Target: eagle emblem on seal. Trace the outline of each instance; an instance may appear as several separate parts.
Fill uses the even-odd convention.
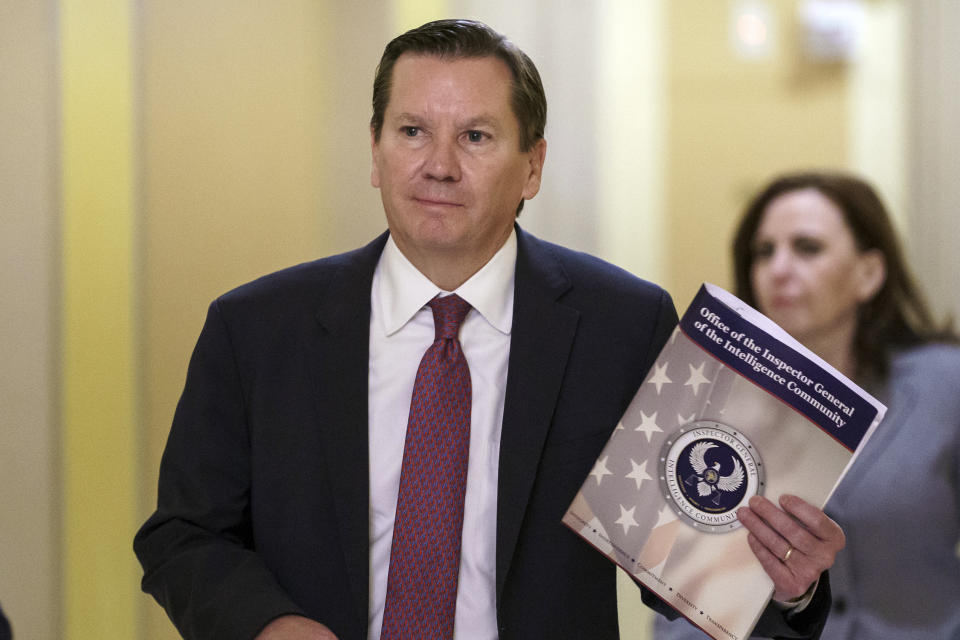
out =
[[[711,466],[705,460],[707,451],[718,446],[710,442],[699,442],[690,450],[689,461],[694,471],[684,482],[689,486],[695,486],[699,496],[704,497],[712,495],[714,504],[719,504],[723,492],[730,493],[738,490],[744,482],[745,472],[739,460],[732,456],[733,468],[729,474],[721,475],[721,464],[715,460]]]

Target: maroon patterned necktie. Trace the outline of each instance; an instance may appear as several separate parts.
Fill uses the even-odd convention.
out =
[[[470,373],[458,339],[459,328],[471,306],[455,294],[435,298],[428,303],[434,314],[435,340],[422,357],[414,384],[404,450],[391,551],[381,640],[433,639],[448,640],[453,636],[470,434],[471,400]]]

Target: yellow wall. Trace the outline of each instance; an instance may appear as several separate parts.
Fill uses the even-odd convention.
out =
[[[122,0],[68,1],[61,2],[61,37],[62,307],[62,447],[64,638],[119,638],[136,628],[136,596],[129,586],[136,583],[138,572],[130,552],[131,535],[135,531],[138,446],[136,436],[136,370],[134,304],[136,273],[134,238],[134,141],[131,6]]]
[[[673,0],[669,3],[668,86],[667,182],[668,272],[664,282],[682,311],[705,279],[721,286],[730,286],[729,240],[736,221],[748,197],[759,188],[764,180],[779,171],[817,165],[844,166],[847,160],[847,92],[845,68],[838,66],[820,66],[803,62],[796,22],[797,2],[769,2],[776,23],[775,44],[768,59],[739,59],[730,43],[729,27],[731,2],[701,2],[697,0]]]

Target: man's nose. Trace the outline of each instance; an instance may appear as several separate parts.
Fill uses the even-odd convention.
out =
[[[443,181],[459,181],[461,172],[460,165],[459,148],[456,141],[438,139],[431,144],[424,168],[426,176],[432,179]]]

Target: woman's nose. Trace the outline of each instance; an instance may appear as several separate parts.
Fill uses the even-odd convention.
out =
[[[788,249],[782,248],[775,248],[768,261],[768,267],[772,275],[777,276],[782,276],[787,274],[792,270],[793,264],[793,257]]]

